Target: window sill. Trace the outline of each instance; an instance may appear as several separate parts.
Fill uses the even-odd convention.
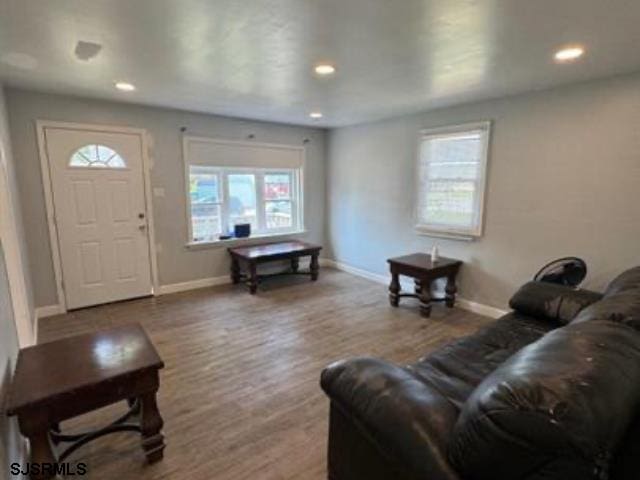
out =
[[[186,244],[186,248],[192,250],[219,248],[226,248],[241,245],[245,245],[253,243],[258,243],[263,240],[271,240],[275,241],[280,240],[284,240],[293,237],[305,236],[309,232],[306,230],[299,230],[297,231],[256,235],[244,238],[234,238],[222,240],[203,242],[190,242]]]
[[[416,229],[417,234],[423,236],[433,237],[447,239],[451,240],[466,241],[470,242],[477,240],[479,236],[471,234],[441,231],[436,230],[432,230],[422,227],[418,226]]]

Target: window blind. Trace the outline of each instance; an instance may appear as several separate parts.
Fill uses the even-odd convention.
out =
[[[488,131],[488,123],[472,128],[455,127],[425,133],[421,140],[418,167],[418,183],[417,221],[419,229],[456,235],[478,236],[481,232]]]
[[[253,168],[278,168],[293,169],[302,167],[304,156],[302,147],[270,145],[256,143],[255,145],[230,141],[188,136],[184,138],[185,150],[185,156],[189,164],[220,167]]]

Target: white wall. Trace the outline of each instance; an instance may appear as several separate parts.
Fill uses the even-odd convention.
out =
[[[166,193],[163,198],[153,198],[154,221],[156,230],[156,241],[159,247],[158,263],[161,286],[228,274],[228,255],[225,248],[186,249],[187,227],[180,127],[187,126],[189,134],[244,140],[250,134],[254,134],[257,142],[302,145],[304,139],[308,138],[304,179],[306,240],[322,243],[324,239],[325,176],[324,130],[237,119],[165,109],[8,89],[7,98],[17,175],[25,218],[26,242],[29,254],[36,306],[47,306],[57,303],[51,249],[49,244],[39,158],[36,143],[35,121],[39,119],[98,124],[107,124],[145,128],[150,133],[153,144],[152,154],[154,165],[151,176],[152,187],[162,187]]]
[[[640,264],[640,207],[640,74],[627,76],[407,116],[369,124],[331,130],[328,143],[327,213],[328,254],[338,261],[379,274],[387,272],[386,258],[416,251],[428,252],[436,241],[443,255],[465,260],[460,281],[461,295],[467,299],[503,309],[516,288],[531,277],[546,261],[565,255],[585,257],[590,269],[587,286],[600,289],[615,275],[627,267]],[[494,120],[489,165],[484,237],[474,242],[439,240],[417,235],[414,229],[415,168],[418,133],[421,128],[483,120]]]

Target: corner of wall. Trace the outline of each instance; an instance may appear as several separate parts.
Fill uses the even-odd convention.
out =
[[[324,192],[325,190],[324,201],[324,213],[323,226],[324,236],[323,241],[324,250],[323,254],[326,259],[334,259],[335,257],[333,247],[331,221],[331,203],[330,199],[331,193],[331,180],[330,180],[332,168],[331,162],[332,156],[332,142],[334,133],[334,129],[327,129],[325,133],[325,150],[324,155],[325,159]]]
[[[23,220],[14,167],[14,161],[10,138],[10,130],[4,92],[4,87],[0,83],[0,211],[0,233],[2,237],[5,251],[14,315],[19,342],[22,347],[35,343],[34,330],[35,307],[32,294],[31,281],[29,270],[29,261],[25,246],[25,238],[23,224]]]

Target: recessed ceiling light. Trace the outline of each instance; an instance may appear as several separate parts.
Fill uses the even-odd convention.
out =
[[[565,47],[557,51],[554,56],[555,60],[560,63],[564,62],[568,62],[576,60],[582,56],[585,52],[584,47],[577,45]]]
[[[312,112],[308,115],[312,118],[315,119],[319,119],[323,117],[323,114],[320,112]]]
[[[320,75],[330,75],[334,73],[336,69],[333,65],[329,64],[319,64],[315,66],[315,72]]]
[[[126,82],[117,82],[116,81],[115,86],[118,90],[128,92],[134,91],[136,88],[133,84]]]

